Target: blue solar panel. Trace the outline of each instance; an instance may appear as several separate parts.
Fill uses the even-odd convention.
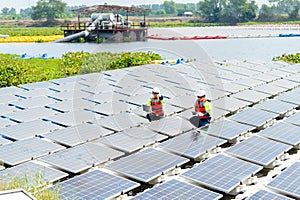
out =
[[[212,122],[208,128],[202,129],[205,131],[210,135],[211,135],[229,140],[232,140],[254,129],[255,127],[248,125],[243,124],[225,119],[222,119]]]
[[[260,127],[270,121],[274,119],[278,116],[278,114],[265,111],[258,109],[252,108],[252,107],[241,111],[229,117],[229,119],[239,122],[247,124],[258,127]]]
[[[277,99],[269,99],[267,100],[259,103],[254,106],[254,108],[257,108],[271,112],[277,113],[279,114],[283,114],[295,108],[296,106],[293,104],[281,101]]]
[[[271,83],[260,85],[256,87],[252,88],[253,90],[265,93],[274,96],[272,95],[276,95],[285,91],[287,91],[287,89],[274,84],[273,83],[272,81]]]
[[[112,163],[105,166],[107,168],[118,172],[137,180],[144,182],[149,182],[154,179],[159,177],[162,173],[167,172],[173,169],[177,166],[180,166],[188,161],[188,159],[168,153],[167,153],[151,148],[144,150],[130,155],[122,158]]]
[[[300,93],[299,93],[295,91],[289,91],[291,92],[287,92],[279,95],[275,98],[286,102],[292,103],[298,105],[300,105]]]
[[[300,126],[300,112],[298,112],[293,115],[285,119],[284,121],[290,123]]]
[[[59,188],[59,197],[62,199],[70,199],[85,200],[89,199],[89,200],[93,199],[98,200],[111,199],[115,198],[120,195],[138,187],[141,184],[126,179],[121,177],[116,176],[99,170],[94,170],[67,180],[62,182],[56,185],[55,188]]]
[[[246,106],[250,105],[250,103],[245,101],[240,100],[235,98],[229,97],[224,97],[212,102],[212,104],[214,107],[218,107],[218,108],[232,112],[233,112],[246,107]]]
[[[291,200],[293,199],[279,194],[277,194],[269,191],[263,190],[259,190],[259,191],[247,198],[247,200]]]
[[[295,163],[286,169],[280,174],[276,177],[268,184],[267,185],[268,187],[285,194],[290,195],[290,196],[295,198],[300,199],[300,172],[299,174],[300,168],[300,162],[297,162]]]
[[[190,132],[177,136],[158,145],[160,147],[180,155],[195,159],[202,155],[208,151],[221,145],[225,143],[227,141],[225,140],[214,137],[195,131],[190,131]]]
[[[220,199],[223,195],[208,190],[200,187],[198,187],[189,183],[184,182],[177,180],[173,179],[164,183],[154,187],[132,198],[132,200],[161,199],[177,200],[181,199],[188,200],[192,200],[196,199],[203,200],[215,200]]]
[[[259,166],[248,162],[247,162],[234,158],[220,154],[219,154],[205,161],[194,167],[182,174],[182,176],[197,183],[222,192],[228,193],[233,190],[238,186],[239,186],[240,182],[245,180],[263,168]]]
[[[278,157],[283,154],[287,151],[292,148],[292,146],[284,144],[265,138],[256,136],[253,136],[231,147],[227,150],[225,152],[237,157],[256,163],[265,166],[267,166]]]
[[[300,142],[300,127],[292,124],[281,122],[278,123],[259,132],[259,135],[275,140],[291,145],[295,146],[299,144]]]
[[[267,98],[272,95],[252,90],[248,90],[250,89],[246,90],[236,93],[230,96],[241,100],[247,101],[252,103],[256,103],[263,100]]]

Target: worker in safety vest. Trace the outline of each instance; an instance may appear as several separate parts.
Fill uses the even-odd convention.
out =
[[[148,100],[147,105],[152,107],[151,108],[152,112],[147,114],[147,116],[146,116],[149,121],[158,120],[164,117],[163,105],[165,102],[162,95],[160,95],[160,91],[159,88],[155,87],[152,91],[153,96]]]
[[[199,126],[197,127],[202,127],[210,124],[211,119],[212,115],[211,105],[209,101],[206,98],[206,92],[203,90],[199,90],[197,94],[197,99],[195,103],[195,111],[197,115],[198,115],[200,119],[199,120]]]

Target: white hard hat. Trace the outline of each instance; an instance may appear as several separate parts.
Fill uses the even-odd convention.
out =
[[[153,89],[152,93],[160,93],[160,89],[156,87],[154,88]]]
[[[201,97],[206,95],[206,92],[203,90],[199,90],[196,94],[196,96]]]

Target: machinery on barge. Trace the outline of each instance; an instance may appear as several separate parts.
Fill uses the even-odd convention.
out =
[[[111,5],[95,5],[97,6],[86,7],[77,9],[72,11],[77,12],[77,16],[78,20],[77,23],[69,24],[61,27],[64,32],[64,36],[65,37],[55,42],[70,42],[75,41],[81,38],[88,42],[95,42],[112,41],[116,42],[131,41],[145,41],[148,33],[148,29],[149,25],[146,21],[146,14],[150,9],[123,6]],[[129,20],[129,15],[135,15],[139,15],[138,19],[142,19],[141,21],[135,22]],[[90,15],[90,20],[85,22],[81,22],[81,16]]]

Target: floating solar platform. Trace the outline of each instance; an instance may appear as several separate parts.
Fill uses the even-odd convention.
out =
[[[286,90],[291,89],[292,89],[299,86],[299,83],[298,83],[291,81],[285,79],[287,78],[283,79],[276,80],[273,82],[271,83],[280,87],[286,88]]]
[[[140,194],[139,194],[132,198],[132,200],[156,199],[179,199],[192,200],[196,199],[203,200],[215,200],[220,199],[223,195],[208,190],[185,182],[174,179],[171,180],[164,183],[154,187]]]
[[[296,162],[286,169],[280,174],[271,181],[267,186],[268,187],[275,190],[275,191],[279,191],[281,193],[286,194],[294,198],[299,199],[300,199],[300,172],[299,174],[300,168],[300,162]]]
[[[278,115],[278,114],[254,108],[248,108],[246,109],[241,111],[229,117],[229,119],[242,123],[257,127],[258,128],[275,119]]]
[[[4,87],[0,88],[0,95],[2,99],[2,96],[4,96],[8,94],[14,94],[16,92],[21,91],[24,89],[15,86],[12,86],[8,87]]]
[[[280,79],[280,77],[271,75],[267,73],[262,73],[264,74],[259,74],[254,76],[253,79],[255,79],[266,82],[271,82],[275,80]]]
[[[143,124],[148,123],[148,120],[144,118],[138,116],[132,113],[123,113],[115,115],[114,115],[102,118],[92,121],[92,123],[115,131],[121,131],[129,128],[138,126]]]
[[[42,82],[37,82],[25,84],[19,85],[19,87],[29,90],[33,90],[38,89],[48,88],[56,84],[54,84],[54,83],[46,81],[40,81]]]
[[[100,164],[119,157],[125,154],[121,152],[101,145],[93,143],[85,143],[85,144],[73,147],[57,153],[40,158],[39,160],[47,163],[69,172],[76,174]]]
[[[22,98],[9,94],[4,94],[6,95],[1,95],[0,102],[2,104],[7,104],[14,103],[18,101],[22,100]]]
[[[254,194],[247,198],[247,200],[292,200],[294,199],[278,194],[268,191],[264,190],[260,190],[258,191]]]
[[[18,110],[18,111],[6,114],[4,114],[4,116],[11,119],[12,120],[20,122],[29,122],[35,120],[40,119],[57,114],[58,113],[54,111],[44,107],[35,107],[37,108],[33,108],[22,110]]]
[[[284,120],[286,122],[300,126],[300,112],[298,112],[293,115],[289,117]]]
[[[0,128],[4,128],[5,127],[15,125],[19,123],[13,121],[8,118],[2,117],[0,115]]]
[[[18,108],[17,110],[17,108],[13,106],[9,106],[8,104],[0,104],[0,117],[2,114],[2,116],[9,113],[19,110]],[[0,97],[1,99],[1,95]]]
[[[99,170],[94,170],[75,177],[55,185],[55,188],[59,188],[58,196],[62,199],[71,199],[84,200],[88,199],[91,200],[93,199],[98,200],[113,199],[133,189],[137,188],[141,184],[126,179],[121,177],[116,176]]]
[[[249,78],[244,78],[234,81],[235,85],[236,84],[247,86],[252,88],[253,87],[264,84],[265,82],[263,81],[248,77]]]
[[[225,71],[225,73],[222,73],[216,76],[219,78],[231,81],[234,81],[239,79],[245,77],[244,75],[238,74],[231,72],[233,73],[228,73],[228,71]],[[232,90],[230,89],[234,89],[235,88],[226,87],[226,89],[225,91],[229,91],[227,89]],[[232,82],[228,82],[229,84]]]
[[[183,134],[182,134],[164,142],[159,144],[158,147],[160,147],[167,150],[186,157],[193,159],[197,159],[199,158],[207,152],[227,142],[227,141],[222,139],[210,136],[206,134],[200,133],[196,131],[190,131],[190,132]]]
[[[251,104],[251,103],[231,97],[224,97],[212,102],[212,105],[220,109],[226,110],[230,112],[234,112],[241,109],[246,107]]]
[[[11,143],[12,141],[4,138],[0,136],[0,146],[3,145]],[[1,132],[0,134],[1,136]]]
[[[219,108],[217,108],[213,106],[212,109],[212,119],[215,120],[219,119],[229,114],[230,114],[230,112]]]
[[[266,167],[271,165],[270,164],[277,158],[278,158],[286,152],[292,148],[292,146],[288,145],[261,137],[255,136],[253,136],[245,140],[240,143],[236,144],[225,151],[227,153],[242,159],[247,160],[252,162]]]
[[[260,92],[253,90],[246,90],[239,92],[232,95],[230,96],[241,100],[247,101],[252,103],[256,103],[265,99],[271,96],[271,95]]]
[[[247,125],[225,119],[221,119],[210,123],[210,124],[208,128],[205,128],[203,129],[207,134],[218,137],[228,140],[233,140],[240,136],[244,135],[246,133],[256,128],[253,126]]]
[[[287,80],[294,81],[292,82],[300,83],[300,74],[294,74],[292,75],[284,78]]]
[[[169,104],[180,107],[186,109],[188,109],[194,107],[196,99],[196,97],[189,95],[186,94],[186,95],[179,96],[166,101]]]
[[[49,133],[43,135],[43,137],[45,137],[63,145],[71,147],[72,146],[78,145],[98,138],[112,133],[114,132],[109,130],[101,127],[88,124],[83,124],[78,125],[70,127],[69,127]]]
[[[94,119],[104,117],[100,115],[89,111],[83,110],[76,110],[76,111],[65,113],[58,114],[53,116],[43,118],[46,119],[44,120],[50,121],[55,124],[61,125],[64,126],[73,126],[77,125],[94,120]]]
[[[122,94],[111,91],[107,92],[104,92],[96,94],[86,97],[83,98],[94,103],[101,104],[111,102],[116,102],[120,100],[123,100],[128,99],[128,96],[126,96]]]
[[[39,97],[35,97],[27,99],[23,99],[18,101],[10,102],[10,105],[12,105],[18,108],[25,109],[33,108],[37,107],[41,107],[48,104],[55,103],[56,101],[56,100],[43,96],[37,96]]]
[[[5,136],[14,140],[22,140],[35,137],[35,136],[44,134],[56,130],[60,129],[63,127],[41,120],[36,120],[28,122],[20,123],[16,125],[7,127],[0,129],[0,134]]]
[[[11,182],[14,178],[18,178],[22,180],[24,180],[24,184],[28,184],[25,188],[31,187],[33,186],[38,187],[51,183],[55,182],[64,178],[68,176],[68,174],[52,168],[44,166],[41,165],[32,161],[31,161],[0,171],[0,179],[4,182]]]
[[[61,101],[72,100],[72,99],[83,98],[88,98],[92,96],[92,94],[85,92],[81,90],[71,90],[69,91],[58,92],[51,94],[47,94],[48,97],[54,99]]]
[[[210,101],[216,100],[220,98],[224,97],[230,94],[230,93],[217,89],[213,88],[210,88],[206,90],[207,96],[206,94],[207,98],[207,99],[212,100]],[[195,104],[196,98],[195,96],[194,102]]]
[[[86,100],[80,99],[76,98],[78,99],[74,99],[65,101],[61,101],[56,103],[50,104],[45,104],[45,107],[56,111],[66,113],[66,112],[70,112],[78,110],[89,109],[93,109],[96,104],[92,102]]]
[[[270,83],[257,86],[252,88],[253,90],[258,91],[264,93],[265,93],[272,96],[277,95],[280,93],[287,91],[287,89],[274,84],[274,82]]]
[[[146,183],[159,177],[163,173],[165,173],[189,161],[188,159],[168,153],[164,152],[151,148],[144,150],[130,155],[120,159],[112,163],[105,166],[107,168],[115,171],[132,178]]]
[[[137,108],[138,106],[131,104],[119,101],[115,101],[113,102],[109,102],[101,104],[97,104],[93,109],[90,109],[94,112],[105,115],[112,115],[124,112]]]
[[[259,135],[281,142],[291,145],[295,146],[295,147],[300,144],[300,127],[295,125],[283,122],[280,122],[259,132]],[[298,147],[299,149],[300,147],[300,146]]]
[[[292,65],[288,65],[282,68],[280,68],[280,70],[285,71],[291,73],[299,73],[300,72],[299,68],[300,70],[300,68],[299,64],[294,64]]]
[[[263,168],[259,166],[245,161],[234,158],[220,154],[219,154],[203,162],[187,171],[180,176],[182,176],[197,183],[213,189],[227,193],[229,193],[239,186],[241,181],[242,182],[248,178],[255,174]]]
[[[42,96],[46,96],[57,93],[57,92],[54,91],[47,88],[37,88],[39,89],[21,90],[19,91],[14,93],[14,95],[19,96],[26,99],[31,98]]]
[[[221,84],[223,85],[213,86],[217,89],[222,90],[226,92],[232,93],[236,93],[244,90],[250,87],[247,86],[236,84],[233,82],[228,82],[230,83]]]
[[[290,103],[296,104],[298,107],[300,104],[300,93],[299,93],[296,91],[289,91],[291,92],[284,93],[277,96],[276,99],[277,99]]]
[[[162,140],[167,139],[167,136],[159,134],[149,130],[149,129],[142,127],[134,127],[111,135],[101,138],[97,141],[107,145],[123,151],[129,153],[136,151],[146,146],[148,146]]]
[[[297,107],[293,104],[281,101],[277,99],[269,99],[267,100],[259,103],[254,106],[254,108],[256,108],[271,112],[276,113],[281,115],[286,113],[296,108]]]
[[[191,130],[195,128],[190,122],[186,120],[179,117],[169,117],[167,118],[163,118],[163,119],[151,122],[147,127],[157,132],[170,136],[174,136]]]
[[[279,69],[276,69],[269,71],[268,74],[273,76],[283,78],[290,75],[292,73],[284,71],[283,71]]]
[[[31,139],[22,140],[1,146],[0,147],[0,161],[1,161],[6,164],[13,166],[39,157],[44,156],[50,153],[58,151],[65,149],[63,146],[56,144],[37,138],[29,138]]]

